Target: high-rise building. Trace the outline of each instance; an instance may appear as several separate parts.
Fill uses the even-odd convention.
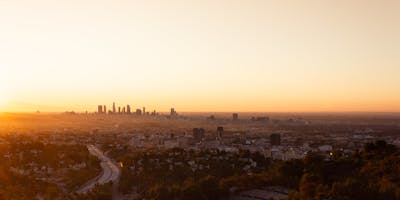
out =
[[[122,109],[122,113],[125,114],[126,112],[126,108],[124,106]]]
[[[115,113],[116,113],[116,106],[114,101],[113,103],[113,107],[112,110],[113,108],[112,112]]]
[[[272,146],[279,146],[281,143],[281,138],[280,134],[271,134],[270,137],[270,142]]]
[[[141,109],[136,109],[136,115],[141,115],[142,113]]]
[[[98,112],[99,114],[103,113],[102,108],[103,110],[103,106],[102,105],[98,105]]]
[[[106,105],[103,105],[103,113],[106,114],[107,114],[107,112]]]
[[[145,109],[146,110],[144,106],[142,110],[143,110],[142,112],[144,116],[146,113]]]
[[[215,116],[213,115],[212,115],[207,118],[207,119],[211,120],[215,120]]]
[[[127,105],[126,109],[127,107],[127,114],[131,114],[131,110],[130,105]]]
[[[217,137],[220,141],[221,140],[223,135],[224,129],[221,125],[220,127],[217,127]]]
[[[238,113],[233,113],[232,116],[233,120],[238,120],[239,118],[238,117]]]
[[[119,105],[118,110],[118,114],[121,114],[121,107]]]
[[[177,113],[174,108],[171,108],[170,111],[170,115],[172,116],[176,116],[177,114]]]

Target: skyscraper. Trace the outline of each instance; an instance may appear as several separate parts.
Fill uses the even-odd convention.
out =
[[[238,113],[234,113],[232,114],[233,120],[238,120]]]
[[[142,112],[144,116],[146,114],[145,109],[145,107],[143,107],[143,112]]]
[[[218,140],[221,140],[222,138],[223,133],[224,129],[224,128],[220,126],[221,127],[217,127],[217,136]]]
[[[121,112],[121,107],[119,105],[118,110],[118,114],[122,113]]]
[[[171,108],[170,113],[171,116],[176,116],[177,114],[177,113],[174,108]]]
[[[131,114],[131,109],[130,105],[127,105],[126,109],[127,107],[127,114]]]
[[[103,113],[106,114],[107,114],[107,112],[106,105],[103,105]]]
[[[116,109],[115,102],[113,102],[113,106],[112,110],[113,108],[112,112],[115,113],[116,113]]]
[[[101,114],[102,112],[103,106],[102,105],[98,105],[98,113]]]

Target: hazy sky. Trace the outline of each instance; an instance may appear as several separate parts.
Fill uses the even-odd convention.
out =
[[[98,103],[110,105],[114,101],[121,104],[131,104],[135,107],[146,106],[150,109],[155,108],[162,111],[174,106],[179,111],[400,111],[400,0],[378,0],[374,1],[362,0],[278,0],[274,1],[262,0],[223,1],[213,0],[190,1],[158,0],[125,1],[121,0],[71,0],[65,1],[43,0],[0,0],[0,111],[34,111],[95,110]]]

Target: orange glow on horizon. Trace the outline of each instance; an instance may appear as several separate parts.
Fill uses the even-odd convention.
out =
[[[0,112],[32,112],[95,111],[98,104],[110,106],[114,102],[123,105],[130,104],[134,108],[145,106],[150,110],[167,111],[173,106],[179,112],[329,112],[363,111],[380,112],[400,112],[400,11],[400,1],[391,0],[375,1],[318,1],[308,0],[299,2],[287,1],[163,1],[159,0],[143,1],[118,1],[106,0],[101,2],[88,0],[55,2],[47,0],[30,1],[16,0],[2,3],[0,10],[0,106]]]

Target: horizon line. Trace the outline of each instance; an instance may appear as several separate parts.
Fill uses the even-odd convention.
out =
[[[183,113],[234,113],[276,113],[274,114],[281,113],[306,113],[304,114],[311,113],[309,114],[318,113],[339,113],[337,114],[344,113],[342,114],[349,113],[360,113],[358,114],[367,113],[378,113],[376,114],[383,113],[381,114],[387,113],[400,114],[400,111],[181,111],[176,113]],[[69,110],[63,111],[43,111],[37,110],[39,111],[0,111],[0,114],[62,114],[70,112],[73,112],[77,114],[85,114],[86,112],[89,114],[96,114],[99,112],[93,111],[67,111]],[[160,111],[156,113],[169,113],[169,111]],[[135,116],[135,113],[130,114]],[[121,115],[127,115],[122,113],[121,113]]]

